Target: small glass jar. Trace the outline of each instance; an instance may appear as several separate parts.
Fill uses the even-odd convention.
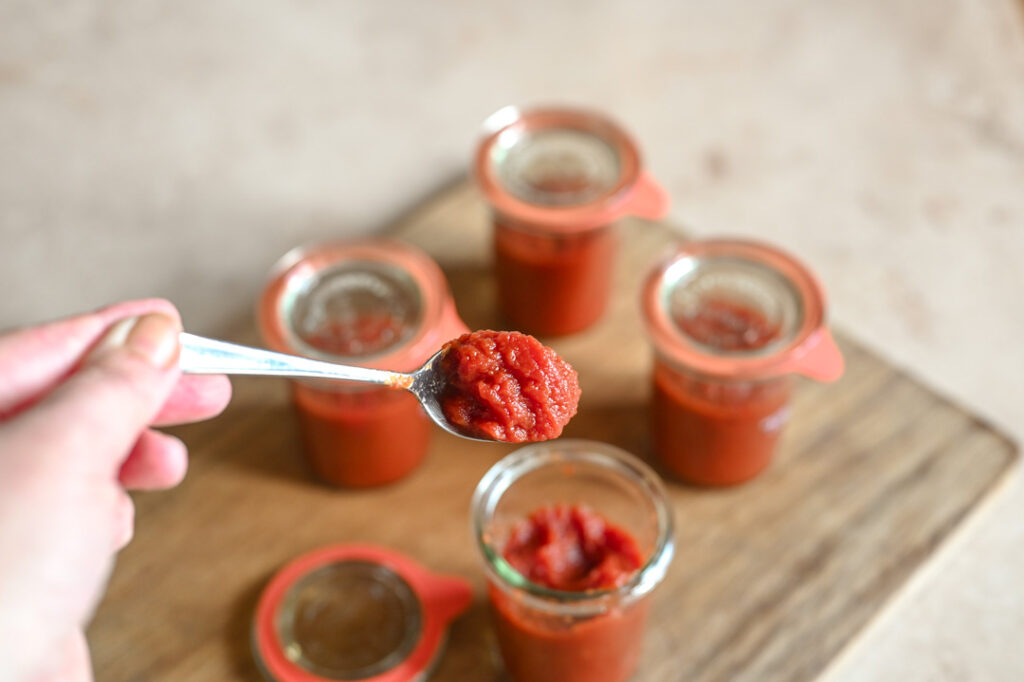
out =
[[[565,335],[586,329],[600,318],[610,298],[617,242],[614,223],[628,214],[652,219],[663,217],[668,207],[667,193],[642,168],[639,149],[619,125],[595,113],[571,109],[540,109],[522,112],[509,106],[492,115],[485,124],[485,135],[476,152],[475,176],[494,213],[494,251],[500,308],[512,326],[538,335]]]
[[[663,578],[674,554],[673,515],[663,486],[653,470],[621,449],[602,443],[568,439],[530,445],[512,453],[493,466],[478,484],[472,503],[472,528],[488,582],[488,590],[501,655],[512,678],[518,682],[623,682],[633,673],[639,661],[650,604],[650,594]],[[586,506],[633,538],[645,560],[641,568],[620,588],[580,591],[555,590],[532,582],[516,571],[502,556],[512,528],[538,509],[554,504]]]
[[[259,305],[259,320],[264,342],[273,350],[329,361],[396,371],[414,371],[447,341],[467,331],[457,313],[443,273],[431,258],[414,247],[392,239],[368,239],[299,248],[285,255],[274,268]],[[428,448],[432,425],[414,396],[404,391],[335,381],[293,380],[292,392],[306,453],[315,472],[326,482],[345,487],[366,487],[387,484],[408,475],[422,460]]]
[[[750,241],[712,240],[685,243],[667,262],[656,267],[646,280],[643,296],[645,322],[655,353],[653,373],[652,436],[654,451],[666,471],[687,482],[705,486],[731,486],[753,478],[768,466],[790,413],[793,374],[802,374],[818,381],[834,381],[842,375],[844,361],[825,323],[824,293],[814,276],[795,258],[771,246]]]

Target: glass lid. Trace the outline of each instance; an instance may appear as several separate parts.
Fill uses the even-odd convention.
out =
[[[411,653],[421,636],[423,616],[419,601],[410,585],[396,573],[383,565],[367,561],[349,560],[326,565],[300,579],[286,593],[276,618],[277,633],[286,657],[300,667],[322,678],[332,680],[359,680],[371,677],[393,668]]]
[[[263,675],[272,682],[322,682],[359,680],[365,682],[422,682],[428,678],[441,652],[449,623],[467,609],[472,600],[472,589],[464,579],[431,572],[411,558],[388,548],[362,544],[339,544],[316,549],[294,559],[276,573],[261,593],[253,621],[252,642],[254,656]]]
[[[484,135],[477,148],[473,167],[476,180],[491,206],[503,215],[560,231],[573,232],[609,224],[627,215],[656,219],[663,216],[668,207],[668,196],[664,190],[642,167],[639,149],[631,137],[620,125],[599,113],[582,109],[555,107],[524,110],[507,106],[489,117],[484,125]]]
[[[589,203],[607,194],[614,189],[620,178],[622,163],[617,149],[604,138],[586,131],[569,128],[554,128],[534,131],[512,128],[499,135],[490,150],[490,159],[495,175],[509,193],[529,203],[546,206],[579,205]]]
[[[286,320],[297,347],[312,356],[325,354],[348,360],[368,358],[388,353],[411,339],[421,325],[423,317],[423,299],[415,281],[407,272],[391,264],[369,260],[353,260],[337,263],[320,270],[308,270],[290,280],[280,302],[282,318]]]
[[[397,239],[369,238],[313,244],[295,248],[281,257],[272,269],[258,303],[258,320],[264,343],[272,350],[328,361],[395,371],[411,371],[421,366],[445,342],[467,331],[459,316],[445,278],[438,264],[424,251]]]
[[[661,292],[662,304],[677,331],[702,351],[709,354],[734,356],[767,355],[791,344],[801,327],[804,312],[800,293],[789,280],[777,270],[757,261],[726,255],[689,255],[674,262],[665,273]]]
[[[658,353],[682,367],[713,376],[739,378],[761,378],[796,372],[821,381],[834,381],[843,373],[843,358],[825,324],[825,302],[823,290],[814,275],[798,259],[768,244],[744,240],[717,239],[683,242],[667,262],[655,267],[647,278],[642,295],[645,323]]]

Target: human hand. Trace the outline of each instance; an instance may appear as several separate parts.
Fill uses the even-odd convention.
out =
[[[179,315],[167,301],[147,300],[120,304],[88,314],[0,336],[0,666],[0,680],[19,682],[91,680],[89,657],[82,631],[103,592],[116,552],[131,540],[135,510],[125,489],[155,489],[173,486],[183,478],[187,465],[186,447],[177,439],[148,428],[199,420],[218,414],[230,400],[230,385],[224,376],[182,376],[177,368]]]

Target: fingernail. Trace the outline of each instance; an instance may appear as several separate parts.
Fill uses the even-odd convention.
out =
[[[167,369],[177,361],[179,350],[179,337],[180,328],[178,322],[167,315],[155,313],[145,315],[126,318],[114,324],[90,353],[89,359],[93,359],[110,351],[123,348],[137,355],[156,368]]]

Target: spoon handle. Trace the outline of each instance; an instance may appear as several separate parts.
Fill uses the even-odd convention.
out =
[[[183,332],[179,336],[181,347],[179,366],[185,374],[234,374],[333,379],[392,386],[404,386],[407,375],[395,372],[331,363],[214,340]]]

